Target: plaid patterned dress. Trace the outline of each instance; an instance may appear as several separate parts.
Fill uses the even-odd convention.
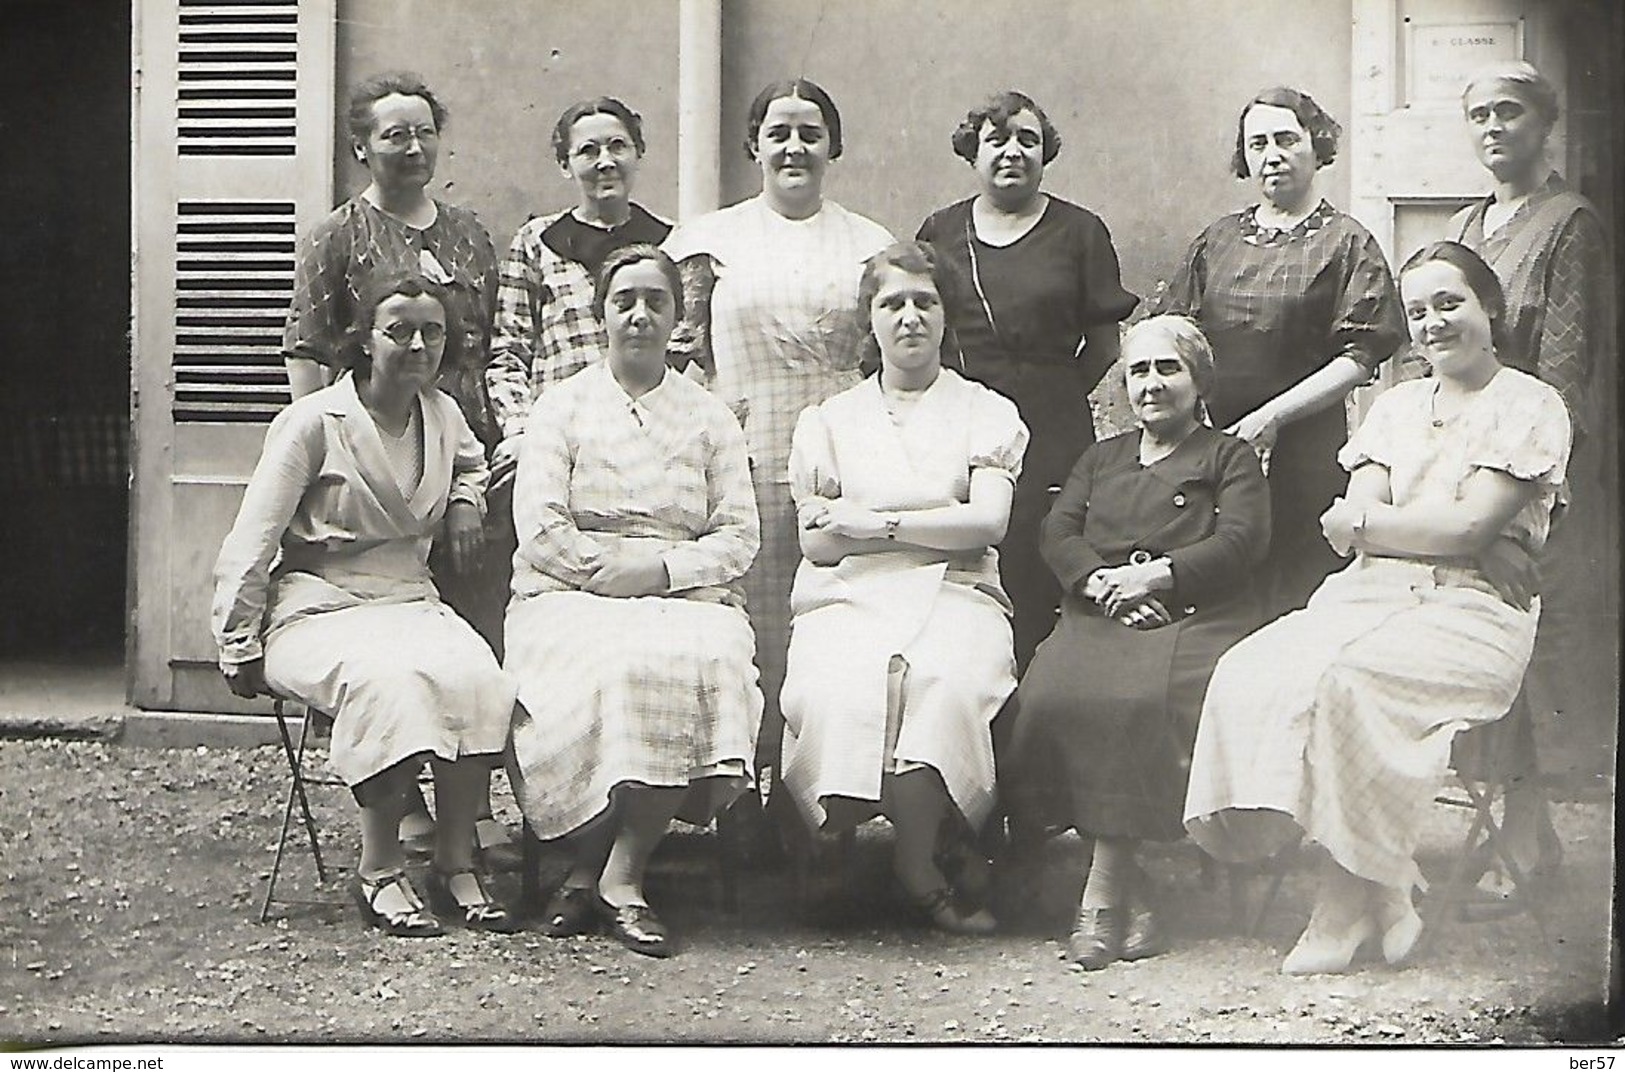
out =
[[[634,203],[629,219],[622,226],[604,230],[577,221],[569,210],[529,220],[518,231],[502,264],[497,294],[490,363],[485,373],[492,409],[504,439],[523,431],[533,397],[591,364],[602,361],[608,349],[603,326],[592,312],[593,274],[608,253],[619,246],[639,242],[658,244],[670,233],[670,225]]]
[[[539,397],[523,440],[513,507],[519,540],[507,624],[506,668],[519,679],[522,710],[515,718],[510,776],[521,809],[543,839],[569,834],[605,811],[618,784],[692,787],[678,816],[702,824],[746,786],[762,705],[753,662],[753,638],[738,583],[759,547],[758,523],[743,435],[729,410],[703,388],[668,370],[662,384],[633,401],[600,362]],[[621,548],[660,553],[671,585],[664,596],[613,598],[583,592],[581,586],[605,555]]]
[[[486,392],[485,375],[498,278],[497,257],[490,236],[471,211],[436,200],[437,219],[428,228],[414,228],[357,197],[339,206],[300,241],[295,267],[294,295],[284,331],[283,353],[331,366],[354,319],[359,297],[369,278],[383,274],[414,271],[446,286],[456,308],[448,311],[462,323],[465,337],[461,364],[442,368],[439,385],[457,401],[466,421],[488,451],[499,437]]]
[[[714,283],[708,302],[696,301],[688,316],[708,313],[708,325],[688,325],[688,332],[708,339],[716,393],[743,417],[762,525],[762,550],[744,583],[765,688],[775,708],[788,640],[790,587],[800,555],[787,479],[791,439],[800,412],[858,382],[858,348],[864,332],[855,303],[863,261],[893,241],[886,229],[827,200],[817,214],[806,220],[787,220],[758,197],[677,226],[663,247],[678,263],[698,256],[710,262]],[[777,735],[776,719],[767,745],[771,749]]]
[[[1237,644],[1217,663],[1202,708],[1185,808],[1185,825],[1196,843],[1220,860],[1258,859],[1284,847],[1300,832],[1320,843],[1346,871],[1386,886],[1409,886],[1417,876],[1413,856],[1422,817],[1445,773],[1457,731],[1501,718],[1517,693],[1531,654],[1539,608],[1523,611],[1505,602],[1472,563],[1363,556],[1323,583],[1303,610],[1280,619]],[[1464,481],[1479,467],[1500,471],[1537,486],[1539,492],[1504,531],[1534,551],[1545,541],[1551,504],[1562,482],[1569,453],[1569,424],[1558,392],[1516,369],[1502,369],[1461,413],[1437,426],[1430,420],[1433,384],[1423,380],[1396,386],[1379,398],[1338,459],[1350,471],[1369,462],[1388,469],[1394,505],[1457,502]]]
[[[1396,285],[1377,241],[1356,221],[1323,201],[1310,216],[1288,231],[1260,226],[1255,207],[1219,219],[1196,237],[1164,295],[1153,304],[1152,313],[1182,313],[1196,319],[1214,347],[1217,381],[1207,401],[1215,427],[1222,429],[1342,355],[1374,371],[1408,338]],[[1301,606],[1320,581],[1340,564],[1322,538],[1318,519],[1345,486],[1335,455],[1348,436],[1344,406],[1335,404],[1282,428],[1272,453],[1269,475],[1272,527],[1270,551],[1260,576],[1266,610],[1275,615]]]

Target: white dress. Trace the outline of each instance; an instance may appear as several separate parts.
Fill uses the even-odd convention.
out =
[[[421,478],[405,490],[375,423],[348,377],[294,402],[273,421],[233,527],[223,543],[215,571],[213,625],[223,664],[239,664],[263,657],[267,685],[333,717],[332,762],[338,774],[352,787],[410,757],[431,754],[450,761],[466,755],[498,757],[506,746],[516,689],[478,633],[439,599],[426,563],[450,502],[466,501],[482,509],[486,469],[482,450],[452,398],[431,387],[417,396],[423,441]]]
[[[831,567],[801,561],[792,596],[793,620],[781,706],[786,720],[782,781],[813,828],[857,821],[876,814],[884,772],[930,767],[940,773],[952,802],[970,823],[979,824],[995,800],[991,722],[1016,685],[1008,599],[1000,586],[996,549],[951,553],[901,546],[894,550],[849,556]],[[925,509],[967,502],[972,472],[987,468],[1015,481],[1028,437],[1013,402],[945,368],[924,395],[900,419],[890,416],[875,376],[803,413],[796,429],[790,467],[791,489],[798,503],[812,496],[844,499],[878,511]]]
[[[1275,621],[1232,648],[1215,668],[1203,705],[1185,808],[1185,826],[1197,844],[1221,861],[1261,859],[1303,833],[1325,847],[1347,871],[1385,886],[1408,886],[1417,878],[1413,857],[1422,817],[1447,769],[1452,741],[1458,730],[1501,718],[1517,695],[1533,644],[1539,605],[1526,612],[1504,602],[1471,562],[1362,556],[1321,584],[1305,608]],[[1533,552],[1542,545],[1569,454],[1570,423],[1558,392],[1519,371],[1504,367],[1460,413],[1436,426],[1431,419],[1432,380],[1399,384],[1381,396],[1338,458],[1348,471],[1370,462],[1388,469],[1394,505],[1457,501],[1467,477],[1483,467],[1535,484],[1540,491],[1505,530]]]
[[[738,583],[759,547],[758,525],[743,435],[730,411],[702,387],[668,370],[658,387],[632,400],[601,362],[548,389],[534,404],[521,448],[514,502],[518,546],[506,626],[506,666],[521,682],[510,773],[517,801],[540,838],[566,836],[605,812],[621,784],[693,788],[677,815],[703,823],[747,786],[762,704],[753,658],[753,638]],[[671,582],[667,594],[614,599],[580,590],[605,553],[628,546],[660,553]]]

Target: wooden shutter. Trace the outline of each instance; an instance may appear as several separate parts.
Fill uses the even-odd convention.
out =
[[[135,168],[132,558],[131,698],[142,707],[200,711],[245,709],[219,682],[208,621],[212,565],[262,443],[266,423],[289,399],[280,351],[281,329],[291,296],[295,238],[331,208],[335,0],[140,0],[135,7]]]

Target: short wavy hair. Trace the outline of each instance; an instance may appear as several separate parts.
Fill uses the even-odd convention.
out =
[[[1519,98],[1527,102],[1541,117],[1548,129],[1556,125],[1561,115],[1559,94],[1554,84],[1533,65],[1525,61],[1514,61],[1497,64],[1480,70],[1465,85],[1462,95],[1462,103],[1464,114],[1467,107],[1467,99],[1475,87],[1487,82],[1498,82],[1509,86]]]
[[[980,105],[970,110],[954,130],[952,137],[953,152],[968,163],[975,163],[981,129],[984,123],[991,123],[995,130],[1003,131],[1007,129],[1010,119],[1022,110],[1030,110],[1039,120],[1043,141],[1042,161],[1046,166],[1058,156],[1062,143],[1058,132],[1042,108],[1032,98],[1016,90],[1003,90],[992,95]]]
[[[645,243],[635,243],[614,249],[606,258],[595,274],[591,310],[600,322],[604,321],[606,304],[613,278],[621,269],[646,261],[652,261],[659,267],[671,291],[674,302],[675,316],[679,319],[685,314],[681,273],[669,255],[655,246]]]
[[[363,378],[371,372],[371,358],[364,346],[376,322],[377,310],[385,300],[395,296],[415,297],[428,295],[441,305],[446,324],[445,348],[441,358],[441,368],[455,367],[460,363],[465,347],[466,326],[447,289],[412,270],[375,275],[363,283],[350,325],[341,344],[335,352],[335,367],[350,368]]]
[[[1244,106],[1237,118],[1235,143],[1231,166],[1236,177],[1244,179],[1252,176],[1246,159],[1244,125],[1246,116],[1255,106],[1263,105],[1290,109],[1310,137],[1317,168],[1325,167],[1336,159],[1342,130],[1341,125],[1309,95],[1299,90],[1287,87],[1272,87],[1257,94]]]
[[[910,274],[928,277],[936,288],[945,314],[944,334],[940,349],[944,365],[950,363],[948,356],[959,353],[951,322],[945,319],[953,309],[958,308],[963,284],[954,262],[945,254],[936,250],[931,243],[921,240],[903,240],[896,242],[868,258],[864,263],[858,289],[858,309],[865,335],[860,348],[860,368],[865,374],[879,370],[881,363],[879,345],[872,329],[871,306],[880,289],[883,269],[893,267]]]
[[[350,95],[347,114],[347,129],[353,141],[364,142],[371,132],[375,118],[373,106],[380,100],[391,95],[413,96],[421,98],[428,104],[437,131],[444,131],[449,119],[449,111],[427,85],[421,75],[410,71],[390,71],[373,75],[354,86]]]
[[[783,98],[792,98],[809,101],[818,107],[829,134],[829,159],[833,161],[840,157],[844,147],[840,114],[833,100],[826,90],[815,82],[803,77],[776,81],[766,86],[752,101],[747,112],[746,133],[744,144],[746,153],[752,160],[756,160],[756,142],[768,109],[773,101]]]
[[[1424,246],[1407,258],[1397,275],[1400,280],[1409,272],[1429,262],[1442,262],[1456,268],[1490,318],[1492,344],[1501,363],[1508,364],[1517,356],[1510,353],[1511,339],[1504,289],[1497,274],[1480,255],[1465,245],[1454,241],[1442,240]]]
[[[567,165],[573,127],[580,119],[597,114],[608,114],[618,119],[627,130],[640,157],[645,153],[646,149],[641,116],[617,98],[604,96],[574,102],[563,111],[556,122],[549,139],[557,161],[561,165]]]

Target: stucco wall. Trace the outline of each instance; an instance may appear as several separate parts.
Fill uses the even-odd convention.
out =
[[[1094,208],[1113,230],[1129,287],[1144,294],[1172,268],[1191,236],[1214,216],[1246,203],[1253,191],[1227,174],[1236,110],[1257,89],[1280,82],[1306,88],[1342,121],[1349,117],[1351,28],[1346,0],[826,0],[723,0],[723,195],[728,202],[756,192],[759,175],[741,149],[745,108],[759,87],[773,79],[802,72],[826,85],[842,109],[848,149],[829,180],[831,197],[908,235],[930,210],[973,192],[973,175],[951,152],[948,136],[966,109],[995,88],[1019,87],[1046,106],[1066,142],[1045,183],[1055,193]],[[436,181],[439,194],[477,210],[501,246],[528,214],[567,205],[572,195],[546,147],[551,121],[573,99],[606,91],[621,96],[645,116],[649,143],[638,198],[663,215],[675,213],[677,146],[677,1],[668,0],[341,0],[338,71],[341,88],[378,69],[409,66],[422,72],[454,112]],[[1341,160],[1323,173],[1324,190],[1339,205],[1347,205],[1347,165]],[[363,182],[340,138],[337,190],[348,195]]]

